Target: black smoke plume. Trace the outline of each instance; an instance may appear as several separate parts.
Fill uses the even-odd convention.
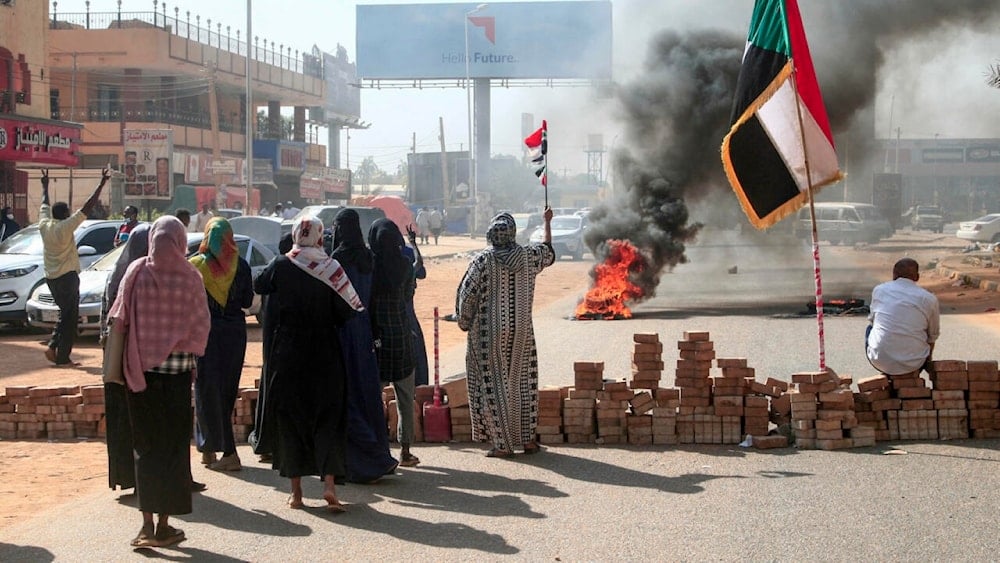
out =
[[[609,203],[597,207],[591,213],[586,242],[600,262],[605,256],[604,242],[611,239],[627,239],[635,245],[646,261],[648,267],[631,275],[632,282],[642,288],[645,298],[654,296],[662,272],[686,261],[685,244],[695,238],[702,224],[689,222],[688,201],[726,184],[719,161],[719,143],[729,127],[728,117],[742,54],[739,38],[732,34],[715,31],[685,33],[661,32],[654,41],[641,78],[620,88],[618,93],[628,146],[612,155],[622,189]]]

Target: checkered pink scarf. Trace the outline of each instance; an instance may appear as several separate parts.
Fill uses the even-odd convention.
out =
[[[129,389],[134,392],[142,392],[146,387],[144,372],[163,363],[172,352],[188,352],[199,356],[204,354],[211,322],[203,283],[200,274],[185,258],[186,244],[185,230],[182,223],[173,216],[164,216],[153,223],[149,236],[149,256],[133,261],[123,277],[117,297],[109,313],[114,320],[113,330],[127,331],[123,369]]]

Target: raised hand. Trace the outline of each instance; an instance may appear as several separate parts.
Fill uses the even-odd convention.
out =
[[[102,185],[107,182],[107,180],[111,178],[112,170],[109,162],[102,170],[101,174],[102,176],[101,181]]]
[[[411,245],[412,246],[416,246],[417,235],[412,225],[408,224],[405,228],[407,233],[408,239]]]
[[[49,171],[47,168],[43,168],[42,170],[41,168],[41,177],[40,179],[43,186],[44,187],[48,187],[49,181]]]

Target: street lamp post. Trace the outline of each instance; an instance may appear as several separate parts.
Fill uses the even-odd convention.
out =
[[[471,85],[468,22],[470,16],[486,8],[489,5],[484,3],[465,13],[463,24],[465,43],[465,84],[467,96],[467,117],[469,148],[469,163],[468,180],[470,189],[469,194],[472,199],[472,220],[470,228],[470,236],[474,236],[477,229],[478,209],[478,188],[475,176],[476,172],[474,154],[473,123]]]

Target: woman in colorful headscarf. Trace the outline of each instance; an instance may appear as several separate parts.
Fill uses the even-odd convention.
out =
[[[394,389],[399,420],[397,434],[401,449],[399,466],[408,467],[416,465],[421,461],[409,451],[414,438],[414,405],[415,369],[414,340],[405,302],[413,298],[415,283],[414,263],[402,253],[403,239],[398,227],[390,220],[383,218],[372,223],[368,235],[369,246],[374,254],[373,288],[371,304],[373,329],[378,344],[376,349],[381,380],[384,386],[391,383]]]
[[[468,333],[466,367],[474,440],[489,440],[492,444],[487,457],[509,457],[517,447],[528,454],[541,451],[535,439],[538,415],[538,384],[537,353],[532,324],[532,309],[535,277],[556,259],[551,243],[551,208],[546,208],[544,215],[544,242],[521,247],[516,242],[516,223],[510,214],[502,213],[493,218],[486,236],[490,246],[473,259],[459,286],[456,299],[456,312],[460,329]]]
[[[191,376],[196,364],[195,357],[204,353],[210,330],[210,315],[204,298],[201,277],[186,259],[186,236],[184,226],[173,216],[163,216],[154,223],[149,234],[149,255],[138,259],[127,268],[109,315],[113,330],[126,333],[123,366],[133,441],[135,484],[143,525],[131,545],[135,547],[160,547],[174,544],[185,539],[184,532],[169,525],[169,516],[192,512],[190,456],[191,402]],[[159,516],[154,528],[153,513]]]
[[[245,355],[247,339],[245,315],[243,309],[250,307],[253,299],[252,277],[249,265],[239,254],[230,223],[224,217],[213,217],[207,224],[199,252],[189,260],[201,274],[211,316],[211,330],[205,354],[198,359],[197,377],[195,383],[195,440],[197,448],[202,454],[202,463],[216,471],[239,471],[242,466],[237,453],[232,424],[232,417]],[[223,452],[222,459],[217,459],[216,452]]]
[[[347,478],[349,482],[370,483],[394,472],[399,462],[391,456],[379,373],[376,359],[369,311],[365,310],[346,323],[340,331],[340,341],[345,359],[348,381],[348,435]],[[333,223],[333,258],[341,264],[366,307],[370,307],[374,266],[372,252],[366,247],[360,225],[360,218],[355,210],[347,208],[338,212]]]
[[[347,379],[338,329],[364,308],[345,271],[336,260],[327,256],[322,247],[323,227],[321,220],[302,215],[293,226],[293,247],[290,252],[273,260],[253,282],[256,293],[278,296],[278,324],[269,360],[272,366],[267,401],[268,416],[275,417],[277,433],[272,455],[272,467],[290,480],[291,494],[287,502],[289,507],[297,509],[304,507],[301,477],[311,475],[322,476],[327,511],[336,513],[346,511],[336,492],[336,481],[345,477],[345,461],[347,445]]]

